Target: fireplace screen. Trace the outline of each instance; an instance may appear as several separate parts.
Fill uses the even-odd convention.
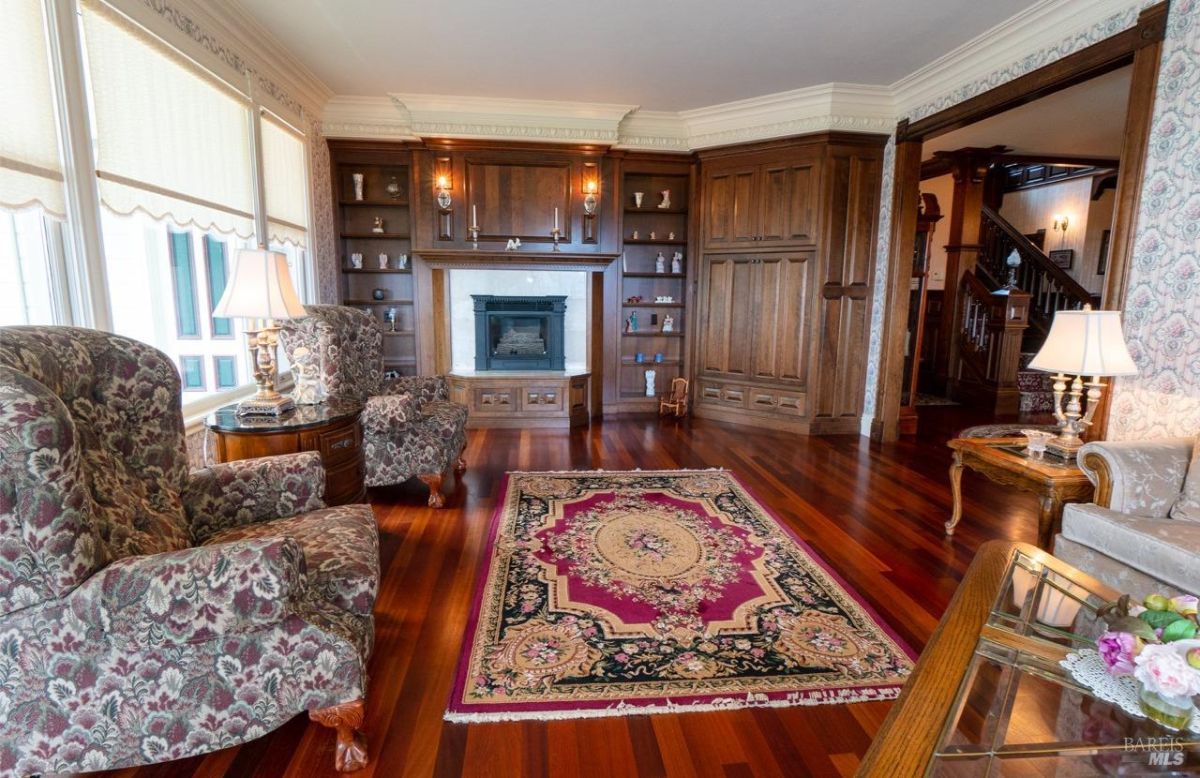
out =
[[[565,364],[564,347],[564,326],[565,296],[519,297],[473,295],[476,321],[476,370],[563,369]]]

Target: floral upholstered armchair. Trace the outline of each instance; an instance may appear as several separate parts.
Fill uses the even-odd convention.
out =
[[[313,453],[241,461],[188,473],[178,373],[167,356],[142,343],[96,331],[62,327],[0,327],[0,776],[87,771],[158,762],[220,749],[259,737],[301,712],[338,731],[337,768],[354,770],[367,762],[360,733],[378,575],[378,537],[372,510],[364,504],[325,509],[320,455]]]
[[[310,305],[304,318],[282,322],[284,347],[290,362],[310,371],[315,361],[329,396],[362,403],[366,486],[383,486],[403,482],[416,476],[430,488],[429,505],[438,509],[444,505],[442,486],[444,473],[452,466],[459,475],[467,469],[462,454],[466,440],[467,407],[449,401],[445,377],[414,377],[384,378],[382,327],[377,319],[353,308],[330,305]]]

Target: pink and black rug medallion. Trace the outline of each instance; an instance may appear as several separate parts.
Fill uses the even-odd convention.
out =
[[[781,525],[727,471],[509,472],[490,529],[484,563],[446,718],[453,721],[563,718],[772,705],[781,706],[895,698],[913,664],[907,649],[790,530]]]

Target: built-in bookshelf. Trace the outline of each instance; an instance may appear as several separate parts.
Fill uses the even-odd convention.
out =
[[[334,168],[333,179],[339,267],[341,304],[359,308],[381,321],[384,333],[384,368],[407,376],[417,373],[417,335],[416,294],[411,235],[411,151],[371,149],[330,142],[331,162]],[[355,254],[361,255],[361,267],[356,266]],[[361,189],[356,182],[356,176],[361,176]]]
[[[621,160],[621,229],[623,251],[620,277],[619,404],[621,412],[656,411],[659,397],[669,391],[673,378],[687,375],[688,278],[691,274],[689,204],[692,181],[691,160],[663,155],[630,155]],[[656,397],[646,397],[646,370],[655,371]],[[669,205],[664,207],[663,191],[669,191]]]

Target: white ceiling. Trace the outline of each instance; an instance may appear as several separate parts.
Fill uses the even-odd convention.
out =
[[[1017,154],[1048,154],[1078,156],[1119,157],[1124,133],[1124,125],[1130,87],[1131,67],[1125,67],[928,141],[922,145],[922,159],[930,159],[936,151],[946,151],[969,147],[1008,146]]]
[[[394,92],[618,103],[665,111],[683,110],[831,82],[888,85],[1033,4],[1033,0],[923,0],[919,3],[890,0],[735,0],[444,0],[437,2],[362,0],[237,0],[253,16],[338,95],[379,95]]]

